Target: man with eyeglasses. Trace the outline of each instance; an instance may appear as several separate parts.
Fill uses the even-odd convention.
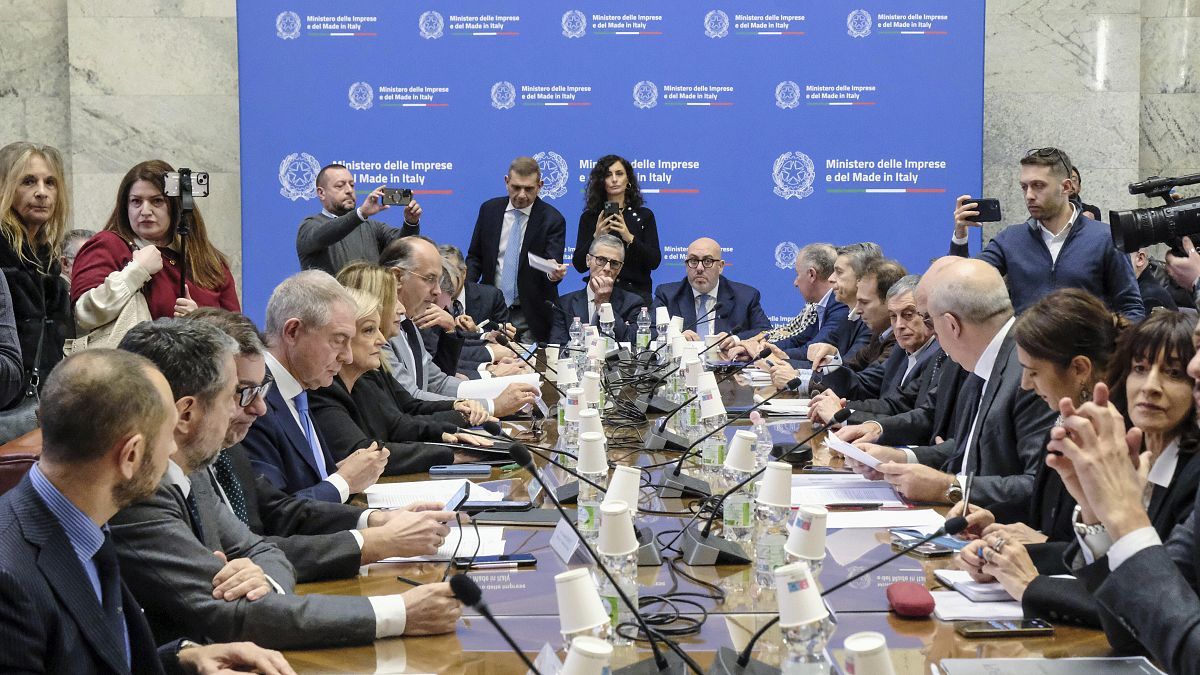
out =
[[[617,342],[633,342],[636,338],[636,321],[644,303],[640,296],[616,286],[616,280],[624,263],[625,253],[624,243],[614,235],[602,234],[593,239],[586,257],[589,273],[586,288],[560,296],[558,303],[562,311],[554,313],[550,343],[564,345],[569,341],[569,324],[577,316],[584,325],[600,325],[600,307],[605,303],[611,304],[614,318],[613,337]]]
[[[1028,152],[1020,161],[1020,185],[1030,218],[1025,223],[1007,226],[992,239],[978,257],[996,268],[1005,279],[1015,310],[1018,314],[1051,291],[1061,288],[1081,288],[1104,300],[1112,310],[1134,321],[1144,318],[1145,312],[1135,276],[1127,256],[1115,248],[1109,227],[1082,214],[1070,198],[1074,191],[1067,154],[1057,148],[1040,148]],[[967,227],[980,225],[971,219],[979,216],[978,205],[968,194],[957,198],[954,214],[955,225],[950,254],[965,257],[969,255]]]
[[[686,251],[685,264],[686,277],[683,281],[661,284],[654,292],[654,307],[667,306],[670,316],[681,316],[684,320],[684,337],[690,340],[701,340],[710,335],[729,335],[746,338],[771,329],[771,324],[760,303],[760,292],[751,286],[723,278],[724,262],[720,245],[714,239],[703,237],[692,242]]]

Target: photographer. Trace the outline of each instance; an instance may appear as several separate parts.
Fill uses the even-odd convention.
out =
[[[357,261],[375,262],[384,248],[394,240],[420,233],[421,206],[413,199],[404,205],[404,224],[402,228],[396,228],[370,218],[391,207],[385,201],[386,186],[380,186],[367,195],[362,204],[356,208],[355,182],[352,173],[342,164],[330,164],[321,169],[316,178],[316,193],[323,207],[322,211],[307,218],[300,224],[296,242],[297,254],[302,269],[321,269],[334,276],[347,264]]]

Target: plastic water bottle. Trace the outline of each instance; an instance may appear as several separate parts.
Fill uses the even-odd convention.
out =
[[[578,512],[577,525],[584,539],[594,545],[599,535],[600,519],[600,508],[608,482],[608,468],[603,434],[595,432],[585,432],[580,434],[579,459],[576,469],[582,478],[578,481],[578,495],[577,500]]]
[[[774,588],[774,569],[786,563],[784,547],[788,538],[787,522],[791,511],[790,507],[775,506],[758,502],[755,508],[754,523],[755,557],[754,564],[756,581],[761,588]]]
[[[650,329],[651,321],[648,307],[643,306],[637,319],[636,346],[636,351],[639,353],[646,351],[650,348]]]
[[[726,414],[717,414],[703,420],[701,429],[704,434],[711,434],[702,444],[701,458],[702,472],[703,477],[711,483],[719,477],[722,466],[725,460],[727,445],[727,440],[724,430],[713,433],[717,428],[725,424],[726,420]]]
[[[741,543],[749,541],[753,532],[754,522],[754,505],[750,492],[754,484],[748,484],[727,496],[723,505],[723,537],[727,540]],[[736,470],[725,465],[722,469],[722,476],[726,489],[733,487],[750,476],[752,472]]]
[[[756,469],[762,469],[770,459],[770,454],[773,449],[773,442],[771,433],[766,423],[765,418],[757,411],[750,413],[750,419],[752,423],[752,431],[756,434],[757,438],[755,443],[754,450]]]
[[[570,353],[570,357],[575,361],[578,372],[583,372],[580,359],[580,355],[584,353],[583,330],[581,321],[579,317],[574,317],[573,321],[569,329],[569,333],[570,339],[568,345],[568,349]]]
[[[617,627],[622,624],[635,622],[631,611],[623,602],[605,575],[597,573],[599,594],[610,619],[611,630],[609,636],[610,642],[615,645],[630,645],[633,641],[621,635]],[[625,555],[613,555],[599,554],[600,563],[608,569],[634,606],[638,606],[637,552]]]

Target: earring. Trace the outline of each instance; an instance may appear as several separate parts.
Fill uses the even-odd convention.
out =
[[[1080,400],[1085,403],[1091,400],[1091,392],[1085,383],[1081,384],[1080,393]]]

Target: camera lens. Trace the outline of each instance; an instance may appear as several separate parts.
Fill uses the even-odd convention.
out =
[[[1136,251],[1146,246],[1171,241],[1200,232],[1200,198],[1194,198],[1159,207],[1121,211],[1110,211],[1111,231],[1114,244],[1118,249],[1127,253]]]

